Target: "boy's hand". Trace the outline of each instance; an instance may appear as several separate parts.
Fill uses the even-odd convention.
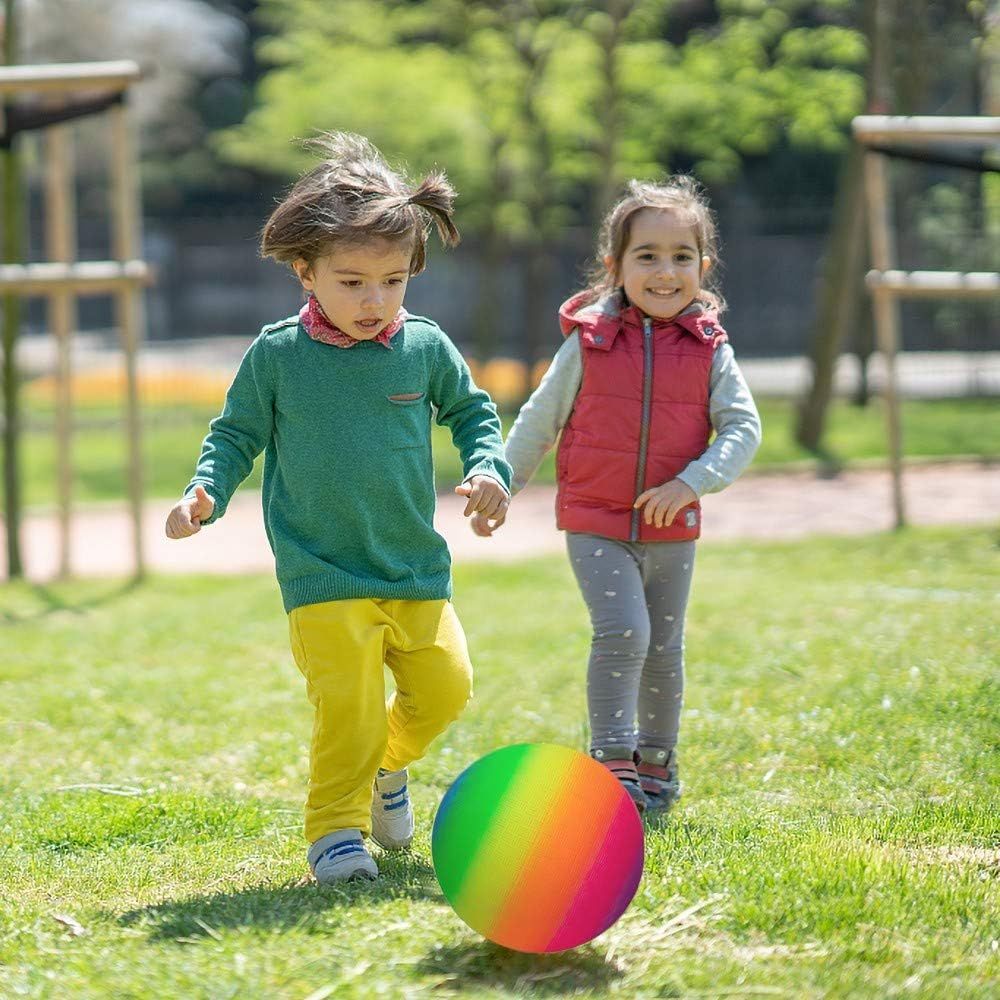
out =
[[[506,517],[506,508],[492,518],[480,512],[474,513],[470,520],[470,525],[474,533],[481,537],[489,537],[504,524]]]
[[[671,525],[677,513],[684,507],[698,499],[693,490],[681,480],[674,479],[658,487],[647,490],[636,499],[633,508],[645,509],[643,517],[647,525],[655,524],[657,528]]]
[[[211,516],[215,506],[215,502],[207,493],[202,486],[196,485],[195,494],[184,498],[175,505],[169,514],[166,524],[166,534],[168,538],[177,539],[187,537],[201,530],[201,521]]]
[[[498,514],[505,514],[509,503],[509,494],[498,481],[488,476],[478,475],[455,488],[455,493],[469,498],[463,513],[467,517],[474,513],[480,513],[494,519]]]

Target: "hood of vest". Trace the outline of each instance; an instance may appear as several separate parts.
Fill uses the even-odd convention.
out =
[[[619,289],[594,301],[590,292],[580,292],[564,302],[559,311],[560,328],[564,338],[577,329],[583,346],[597,350],[609,351],[616,339],[624,330],[631,328],[641,333],[644,315],[636,306],[627,303],[623,290]],[[709,343],[716,347],[729,338],[719,322],[717,310],[696,299],[680,314],[670,319],[653,318],[653,330],[678,327],[702,343]]]

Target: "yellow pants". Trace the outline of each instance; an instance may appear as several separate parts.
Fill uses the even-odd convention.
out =
[[[422,601],[355,599],[319,603],[294,608],[289,616],[291,646],[296,663],[306,680],[308,696],[315,709],[310,758],[310,774],[304,832],[310,842],[338,829],[357,828],[369,835],[373,780],[379,767],[395,771],[422,757],[432,740],[458,716],[471,696],[472,672],[464,633],[450,601]],[[383,663],[394,673],[396,691],[386,703]]]

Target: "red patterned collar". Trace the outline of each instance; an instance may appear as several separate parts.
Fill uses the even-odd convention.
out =
[[[311,294],[299,312],[299,319],[310,338],[323,343],[342,348],[350,348],[356,346],[361,341],[346,334],[330,322],[315,296]],[[391,350],[390,340],[402,327],[408,315],[401,307],[395,318],[372,339]]]

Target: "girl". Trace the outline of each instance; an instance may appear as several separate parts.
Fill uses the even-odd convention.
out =
[[[592,754],[619,778],[640,810],[668,808],[680,793],[676,754],[683,685],[684,619],[701,520],[699,496],[727,487],[747,466],[761,441],[760,417],[718,319],[724,302],[708,283],[716,257],[716,230],[709,206],[693,180],[680,176],[663,185],[633,181],[604,221],[597,268],[589,288],[568,300],[559,311],[564,342],[541,383],[520,412],[506,442],[506,456],[513,469],[512,492],[522,489],[561,431],[557,462],[557,525],[566,532],[570,561],[591,616],[593,633],[588,672],[588,703]],[[485,537],[502,524],[506,512],[475,514],[472,529]]]
[[[464,513],[497,516],[506,510],[510,477],[495,406],[475,385],[459,352],[435,323],[401,309],[408,278],[423,270],[430,219],[447,246],[459,240],[452,219],[453,190],[439,172],[412,186],[362,137],[333,133],[318,140],[326,159],[299,180],[272,214],[263,231],[262,254],[291,265],[309,299],[298,314],[265,327],[247,351],[218,418],[212,420],[193,479],[167,519],[167,536],[185,538],[221,517],[234,491],[264,450],[263,511],[289,625],[292,651],[315,711],[305,825],[310,866],[320,884],[379,874],[362,840],[369,833],[385,850],[407,847],[414,832],[406,769],[461,711],[471,694],[471,669],[464,635],[451,605],[450,552],[432,526],[435,503],[430,436],[433,405],[438,423],[447,425],[463,460],[465,480],[455,491],[469,498]],[[396,693],[384,703],[383,663],[395,674]]]

